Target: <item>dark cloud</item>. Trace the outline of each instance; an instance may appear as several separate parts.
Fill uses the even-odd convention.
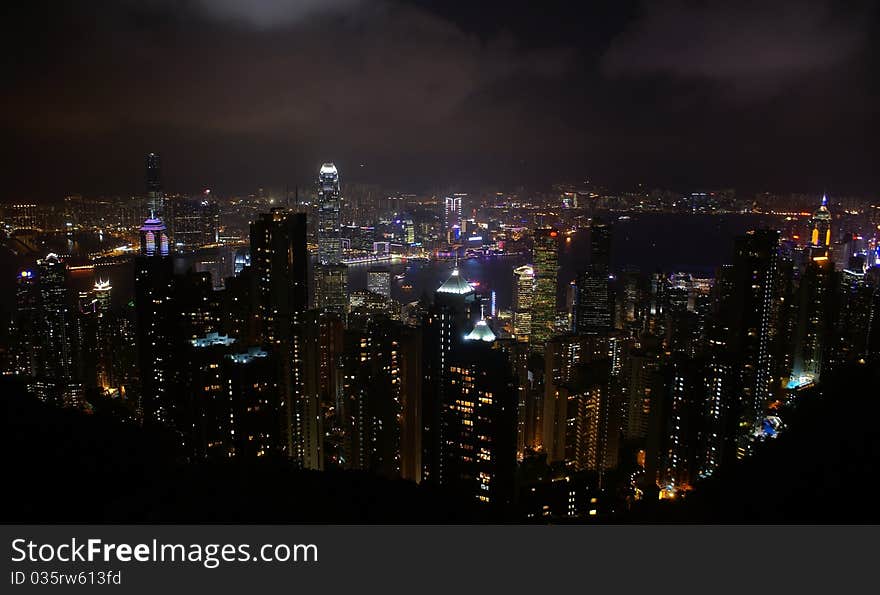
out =
[[[612,75],[640,76],[655,74],[705,78],[735,84],[748,84],[756,80],[781,82],[831,68],[847,60],[864,45],[869,30],[865,4],[855,3],[845,12],[837,11],[831,2],[807,0],[794,2],[732,2],[722,1],[690,2],[683,0],[645,2],[641,15],[611,43],[602,61],[604,71]]]
[[[0,156],[9,167],[5,198],[59,196],[67,192],[138,192],[142,184],[142,153],[161,151],[169,185],[186,190],[207,183],[225,192],[311,181],[315,165],[330,158],[346,166],[346,175],[411,187],[450,183],[516,183],[587,177],[621,182],[767,184],[789,187],[808,183],[797,172],[827,170],[832,181],[852,177],[863,188],[874,181],[867,144],[876,128],[871,115],[878,95],[872,74],[871,35],[862,9],[836,13],[820,2],[791,13],[782,5],[666,4],[662,11],[652,2],[635,12],[630,2],[575,3],[550,0],[540,4],[524,0],[469,2],[330,0],[287,1],[178,0],[58,2],[48,11],[35,3],[5,22],[2,59],[6,65],[0,124],[5,140]],[[775,174],[751,149],[758,143],[779,156]],[[736,94],[749,95],[749,102],[730,102]]]
[[[356,7],[363,0],[196,0],[196,6],[203,14],[216,19],[234,21],[264,29],[282,27],[317,15],[348,10]]]

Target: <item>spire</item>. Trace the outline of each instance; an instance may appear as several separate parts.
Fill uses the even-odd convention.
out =
[[[823,206],[827,208],[827,194],[823,193],[822,199],[821,202],[821,206]]]

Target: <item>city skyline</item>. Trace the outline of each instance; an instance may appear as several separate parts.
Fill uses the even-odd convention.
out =
[[[112,420],[166,437],[184,467],[232,461],[258,468],[261,459],[316,473],[357,472],[442,490],[477,518],[522,522],[623,520],[652,510],[652,503],[692,500],[716,476],[773,449],[776,438],[788,435],[801,403],[825,394],[827,378],[875,364],[880,354],[880,214],[872,203],[856,200],[843,210],[824,193],[794,211],[764,212],[732,192],[605,197],[586,186],[556,185],[553,193],[518,202],[463,193],[425,201],[418,196],[346,195],[345,171],[326,161],[316,170],[313,193],[298,193],[294,202],[165,194],[159,153],[149,152],[143,162],[145,195],[129,202],[140,222],[109,202],[67,199],[55,225],[38,225],[38,206],[6,204],[0,213],[6,247],[15,248],[14,310],[3,336],[2,376],[9,386],[42,404],[76,412],[113,407]],[[703,243],[729,243],[731,256],[714,261],[712,272],[699,274],[669,261],[656,270],[620,263],[615,256],[643,222],[671,228],[643,227],[655,247],[662,236],[678,237],[689,219],[710,226],[731,217],[742,218],[741,228],[725,237],[706,236]],[[82,243],[96,241],[116,247],[84,252]],[[69,250],[59,255],[44,246],[60,240]]]
[[[100,0],[13,8],[15,27],[3,41],[12,85],[0,123],[10,136],[0,155],[8,171],[0,198],[0,377],[19,501],[7,515],[70,522],[217,522],[599,524],[662,522],[809,522],[875,519],[862,479],[875,475],[878,434],[872,423],[880,377],[880,178],[876,167],[878,10],[870,1],[749,3],[625,0],[621,2],[368,0]],[[57,498],[56,480],[77,485]]]

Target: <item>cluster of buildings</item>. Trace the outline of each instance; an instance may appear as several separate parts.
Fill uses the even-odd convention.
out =
[[[367,291],[349,292],[342,190],[337,168],[328,162],[319,169],[314,209],[275,205],[250,221],[247,255],[219,285],[209,271],[177,266],[176,251],[190,231],[168,231],[157,156],[147,156],[148,215],[139,228],[132,307],[121,313],[110,306],[110,284],[100,280],[70,303],[64,260],[51,254],[17,276],[16,340],[7,365],[40,399],[76,407],[88,406],[90,395],[110,396],[129,403],[132,419],[173,432],[182,452],[192,459],[283,457],[306,469],[349,469],[443,486],[491,512],[527,520],[604,517],[641,498],[678,498],[726,463],[749,456],[757,444],[782,432],[785,408],[832,370],[880,360],[880,264],[874,246],[856,236],[833,238],[833,220],[825,197],[811,219],[809,240],[801,244],[767,228],[737,238],[732,263],[721,266],[714,278],[612,269],[613,224],[594,218],[589,224],[589,250],[561,305],[560,252],[566,233],[549,221],[516,232],[510,225],[498,233],[531,248],[529,264],[511,265],[514,299],[509,311],[496,311],[493,299],[467,280],[456,261],[446,280],[423,299],[403,305],[391,298],[391,270],[376,266],[368,272]],[[462,210],[462,195],[451,195],[442,204],[438,252],[460,254],[476,232]]]

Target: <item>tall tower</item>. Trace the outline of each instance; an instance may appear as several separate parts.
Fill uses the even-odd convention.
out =
[[[811,218],[811,239],[810,244],[811,252],[811,256],[827,256],[827,251],[831,244],[831,214],[827,205],[827,195],[823,195],[820,206]]]
[[[325,163],[320,168],[317,182],[318,200],[318,246],[319,264],[324,265],[341,263],[342,259],[340,232],[340,214],[342,199],[340,191],[339,175],[336,166],[331,163]]]
[[[320,469],[323,465],[322,439],[318,395],[304,392],[303,314],[308,306],[307,274],[308,266],[308,254],[306,242],[306,215],[302,213],[291,213],[281,208],[276,208],[267,214],[262,214],[251,226],[251,262],[257,277],[257,298],[262,337],[267,347],[278,354],[277,378],[280,387],[285,429],[285,453],[303,468]]]
[[[344,317],[347,312],[348,301],[347,296],[347,266],[342,263],[342,257],[340,212],[342,201],[338,171],[333,163],[324,163],[318,172],[318,266],[315,272],[315,306],[323,311],[332,312]]]
[[[728,345],[736,362],[739,376],[737,380],[738,392],[734,400],[738,423],[738,456],[744,456],[748,450],[748,444],[752,433],[762,417],[770,399],[774,367],[772,345],[778,331],[778,253],[779,231],[765,229],[750,232],[736,240],[734,255],[732,296],[728,303],[722,305],[722,314],[725,326],[730,330]]]
[[[513,312],[514,316],[513,327],[515,337],[518,341],[527,342],[532,332],[532,312],[535,290],[535,274],[532,265],[524,265],[514,269],[514,281]]]
[[[536,229],[534,233],[533,266],[535,277],[535,293],[532,308],[532,332],[530,340],[532,347],[539,351],[543,351],[545,342],[553,335],[557,311],[557,287],[559,267],[558,259],[559,243],[559,232],[555,229],[548,227]]]
[[[460,234],[462,218],[462,200],[465,194],[453,194],[455,195],[445,197],[444,203],[443,220],[443,230],[444,240],[450,244],[455,244],[460,238]]]
[[[164,215],[164,197],[161,184],[160,165],[160,159],[158,154],[150,152],[146,157],[146,184],[148,199],[148,208],[152,217],[161,219]]]
[[[42,350],[41,333],[42,315],[40,311],[40,294],[37,274],[33,270],[23,269],[18,274],[16,280],[16,312],[14,322],[14,332],[11,332],[13,349],[13,372],[17,375],[34,378],[40,365]]]
[[[79,396],[73,385],[73,365],[71,347],[71,325],[66,284],[66,266],[56,254],[50,253],[43,259],[37,261],[40,309],[42,320],[40,331],[42,361],[38,371],[37,394],[45,400],[58,402],[67,406],[78,406]]]
[[[496,345],[496,336],[482,318],[461,341],[457,350],[453,352],[444,376],[444,396],[441,412],[442,441],[440,483],[451,486],[462,494],[481,504],[502,511],[511,503],[514,491],[516,459],[517,383],[506,353]]]
[[[137,339],[141,378],[140,408],[145,423],[172,426],[178,419],[177,404],[174,400],[173,389],[175,369],[173,363],[173,344],[177,334],[174,295],[176,281],[173,274],[173,266],[164,225],[160,219],[150,216],[141,228],[141,244],[140,255],[135,258],[135,306],[137,317]]]
[[[595,222],[590,229],[590,261],[586,268],[578,275],[577,282],[574,328],[576,332],[584,334],[601,334],[609,332],[612,327],[612,299],[610,279],[611,226]]]

